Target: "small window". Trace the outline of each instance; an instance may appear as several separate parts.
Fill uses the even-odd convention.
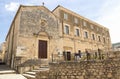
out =
[[[80,36],[79,29],[75,29],[75,36]]]
[[[94,28],[92,24],[90,25],[91,29],[95,29]]]
[[[69,33],[69,26],[65,25],[64,29],[64,33],[68,35]]]
[[[68,16],[65,12],[64,15],[64,19],[66,19],[67,21],[68,17]]]
[[[99,35],[98,37],[98,41],[101,42],[101,39]]]
[[[97,31],[99,31],[99,28],[97,28]]]
[[[87,25],[86,21],[83,21],[83,26],[87,26]]]
[[[85,31],[84,34],[84,38],[88,38],[88,32]]]
[[[95,40],[95,36],[96,35],[92,34],[92,40]]]
[[[77,24],[78,23],[78,19],[76,18],[74,18],[74,22]]]
[[[106,41],[104,36],[103,39],[104,44]]]
[[[108,37],[107,43],[111,42],[110,41],[110,39]]]

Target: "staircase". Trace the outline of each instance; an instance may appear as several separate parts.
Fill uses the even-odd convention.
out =
[[[40,68],[32,70],[32,71],[25,72],[23,75],[24,76],[28,79],[36,79],[36,73],[40,71],[49,71],[49,67],[40,67]]]
[[[49,64],[48,64],[48,59],[29,60],[29,62],[27,61],[27,64],[29,64],[29,62],[33,64],[36,64],[36,65],[38,64],[40,67],[37,68],[37,69],[33,69],[33,70],[26,72],[22,75],[25,76],[27,79],[36,79],[36,73],[41,71],[49,71],[49,66],[48,66]],[[36,64],[36,63],[38,63]],[[39,64],[40,64],[40,65]]]

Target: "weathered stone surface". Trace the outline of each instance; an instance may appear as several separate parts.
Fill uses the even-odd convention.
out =
[[[43,79],[40,77],[46,76],[46,79],[120,79],[120,63],[119,61],[120,61],[119,57],[115,58],[119,60],[116,61],[115,59],[114,61],[114,57],[111,61],[111,59],[107,59],[102,61],[98,61],[90,62],[91,61],[87,62],[89,61],[73,62],[68,62],[54,63],[50,63],[50,68],[49,72],[38,72],[36,76],[38,76],[35,78],[39,79]]]
[[[49,35],[47,36],[51,36],[55,37],[53,38],[58,37],[58,31],[59,33],[58,28],[58,24],[57,19],[56,19],[49,14],[51,13],[48,13],[42,10],[34,10],[30,11],[22,11],[21,16],[20,30],[20,34],[25,36],[29,36],[29,35],[33,36],[33,33],[36,33],[43,32],[43,31],[47,33]],[[46,24],[44,25],[41,24],[41,20],[45,20],[46,22]]]
[[[101,30],[100,32],[95,32],[97,30],[96,29],[89,31],[91,29],[87,28],[90,26],[83,27],[82,22],[81,20],[77,27],[74,23],[73,18],[77,16],[80,19],[84,21],[85,18],[81,17],[66,9],[61,7],[62,10],[63,8],[63,12],[61,13],[61,10],[57,9],[55,10],[58,11],[58,14],[50,11],[46,8],[43,6],[21,6],[16,15],[15,19],[14,19],[7,37],[6,39],[7,43],[7,48],[6,46],[7,52],[7,61],[6,59],[7,64],[11,66],[13,68],[17,69],[18,66],[26,61],[30,59],[40,59],[38,58],[40,52],[37,51],[41,50],[39,47],[40,44],[39,43],[40,40],[48,42],[47,43],[47,59],[50,61],[59,61],[59,59],[64,60],[64,57],[61,57],[64,51],[67,52],[69,51],[71,55],[71,60],[74,60],[74,53],[77,53],[79,49],[80,50],[84,53],[85,49],[96,50],[97,50],[99,46],[100,49],[107,49],[111,48],[110,37],[105,35],[100,35],[102,36],[106,37],[106,44],[102,42],[104,41],[98,42],[98,39],[94,40],[91,40],[91,35],[89,34],[95,33],[96,38],[99,34],[100,33],[101,34]],[[67,67],[64,72],[64,70],[61,70],[62,73],[59,74],[65,75],[69,75],[72,73],[74,73],[74,75],[81,75],[81,74],[85,75],[86,74],[86,70],[83,69],[85,68],[90,69],[87,71],[93,71],[92,68],[94,67],[89,64],[93,62],[88,63],[84,62],[77,63],[73,62],[74,64],[70,64],[68,63],[63,67]],[[64,15],[64,11],[68,13],[70,15],[68,19],[68,23],[66,20],[64,20],[63,14]],[[70,28],[69,29],[69,35],[65,34],[65,28],[64,28],[67,24]],[[78,28],[80,32],[80,36],[76,36],[74,33],[76,28]],[[84,32],[87,31],[88,31],[89,35],[88,35],[88,39],[84,38]],[[103,28],[99,25],[95,25],[95,28]],[[107,30],[109,34],[109,32],[107,28],[102,30],[105,31],[105,34]],[[76,65],[76,69],[74,69],[72,70],[71,67],[74,68],[74,65],[75,64]],[[16,58],[18,57],[22,57],[22,58],[18,60]],[[83,60],[85,60],[85,56],[83,54]],[[67,72],[68,68],[72,72]],[[91,24],[91,21],[87,20],[89,21],[87,22]],[[81,67],[81,70],[76,70],[80,68],[78,67]],[[89,72],[89,74],[93,73],[94,72]],[[102,62],[100,62],[99,65],[102,64]],[[27,65],[28,65],[32,63],[27,63]],[[52,68],[57,70],[57,66],[56,68]],[[59,68],[61,69],[63,68],[61,67]],[[104,67],[99,67],[101,68],[105,67],[103,66]],[[60,16],[61,14],[63,15],[61,16]],[[53,55],[54,53],[55,55],[55,56]],[[94,65],[97,66],[99,66],[98,65]],[[59,63],[58,66],[59,67]]]

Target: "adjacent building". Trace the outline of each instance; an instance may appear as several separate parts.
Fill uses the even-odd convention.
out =
[[[8,33],[6,37],[7,62],[5,62],[13,68],[15,68],[18,64],[18,58],[20,58],[21,62],[24,62],[29,59],[46,59],[50,62],[53,58],[55,53],[56,54],[60,56],[63,56],[63,54],[66,54],[67,58],[67,60],[71,60],[71,55],[78,52],[80,50],[82,51],[80,52],[85,52],[85,50],[89,50],[92,52],[91,53],[99,49],[106,51],[110,50],[111,48],[111,41],[109,31],[109,29],[103,26],[84,17],[76,13],[61,6],[57,6],[53,11],[51,11],[44,6],[25,6],[21,5],[18,10],[13,20]]]
[[[120,43],[115,43],[111,45],[113,46],[112,47],[113,51],[120,51]]]
[[[3,42],[0,47],[0,62],[3,63],[4,63],[6,58],[5,59],[6,48],[6,44],[7,43]]]

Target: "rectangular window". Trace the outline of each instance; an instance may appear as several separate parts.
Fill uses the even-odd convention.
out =
[[[91,29],[95,29],[94,28],[92,24],[90,25]]]
[[[78,23],[78,19],[76,18],[74,18],[74,22],[77,24]]]
[[[83,26],[87,26],[87,25],[86,21],[83,21]]]
[[[92,40],[95,40],[95,36],[96,35],[92,34]]]
[[[98,41],[101,42],[101,39],[99,35],[98,37]]]
[[[97,31],[99,31],[99,28],[97,28]]]
[[[64,29],[64,33],[68,35],[69,33],[69,26],[65,25]]]
[[[106,41],[104,36],[103,39],[104,44]]]
[[[64,19],[66,19],[67,21],[68,17],[68,16],[65,12],[64,15]]]
[[[85,31],[84,34],[84,38],[88,38],[88,32]]]
[[[80,36],[79,29],[75,29],[75,36]]]

